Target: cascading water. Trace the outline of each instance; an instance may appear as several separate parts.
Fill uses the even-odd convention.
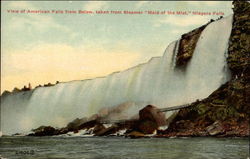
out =
[[[163,57],[152,58],[148,63],[142,64],[122,72],[114,73],[106,77],[91,79],[93,80],[74,81],[65,83],[61,83],[51,87],[44,87],[38,88],[33,91],[17,93],[3,97],[1,103],[1,123],[3,134],[11,134],[19,132],[24,132],[43,125],[50,125],[56,127],[60,127],[64,126],[69,122],[76,118],[87,117],[98,112],[102,108],[116,106],[123,103],[129,102],[131,106],[127,113],[128,117],[135,115],[143,107],[147,104],[151,104],[161,108],[176,105],[188,103],[192,102],[196,100],[205,98],[209,95],[222,84],[228,80],[228,72],[223,69],[226,65],[225,54],[227,50],[228,40],[230,36],[232,24],[232,15],[209,24],[202,33],[198,41],[192,58],[187,67],[185,73],[173,69],[173,61],[175,61],[175,46],[177,41],[170,44],[167,48]]]

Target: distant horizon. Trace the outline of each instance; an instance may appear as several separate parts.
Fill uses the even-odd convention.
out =
[[[11,91],[16,87],[20,89],[31,83],[32,87],[49,83],[78,81],[83,80],[104,77],[115,72],[120,72],[147,62],[153,57],[157,57],[162,56],[167,46],[172,42],[179,39],[181,35],[190,31],[206,23],[211,19],[217,19],[220,15],[158,15],[144,14],[150,11],[189,11],[212,12],[223,12],[227,16],[232,14],[231,5],[230,1],[225,2],[219,1],[208,1],[200,2],[196,1],[166,2],[138,1],[128,2],[110,2],[104,1],[88,2],[49,2],[21,1],[17,2],[13,1],[3,1],[1,14],[2,18],[1,31],[1,94],[6,90]],[[146,12],[142,15],[129,15],[125,14],[119,15],[107,15],[103,14],[83,15],[75,15],[15,13],[8,13],[8,10],[19,10],[20,12],[25,9],[42,10],[62,10],[66,9],[71,10],[90,10],[94,11],[101,10],[116,10],[121,11],[125,10],[136,11],[140,10]]]

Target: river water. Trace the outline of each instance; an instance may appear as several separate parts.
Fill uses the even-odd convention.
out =
[[[203,138],[199,137],[195,138],[154,138],[132,139],[120,137],[0,137],[0,158],[3,159],[7,158],[10,159],[249,159],[249,142],[248,138]]]

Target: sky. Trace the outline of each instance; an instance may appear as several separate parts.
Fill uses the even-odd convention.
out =
[[[121,71],[139,64],[147,62],[150,58],[157,56],[162,56],[166,48],[171,42],[179,39],[181,35],[190,31],[208,22],[211,18],[216,19],[221,15],[192,15],[192,11],[211,13],[222,13],[226,16],[232,14],[232,6],[230,1],[133,1],[87,1],[83,2],[79,1],[1,1],[1,93],[5,90],[11,90],[15,87],[21,88],[29,83],[34,87],[40,84],[53,83],[57,81],[63,82],[75,80],[80,80],[98,77],[107,75],[113,72]],[[142,11],[144,14],[96,14],[95,11]],[[188,12],[188,15],[177,15],[161,14],[149,14],[145,11],[169,11],[178,12],[176,11]],[[66,14],[65,10],[72,11],[84,10],[89,11],[93,11],[93,14]],[[47,10],[51,13],[27,13],[28,10]],[[52,10],[64,12],[64,14],[52,13]],[[10,10],[18,10],[20,13],[11,13]],[[21,13],[22,9],[26,12]]]

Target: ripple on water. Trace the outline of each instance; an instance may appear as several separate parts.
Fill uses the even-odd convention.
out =
[[[9,137],[1,137],[0,151],[1,157],[15,159],[34,159],[32,158],[41,159],[49,158],[54,159],[79,159],[129,159],[180,159],[178,158],[185,159],[246,159],[249,155],[249,142],[247,138],[173,138],[175,139],[159,138],[129,139],[122,137],[92,137],[90,138],[82,137]],[[19,154],[23,151],[29,152],[34,151],[34,154]]]

